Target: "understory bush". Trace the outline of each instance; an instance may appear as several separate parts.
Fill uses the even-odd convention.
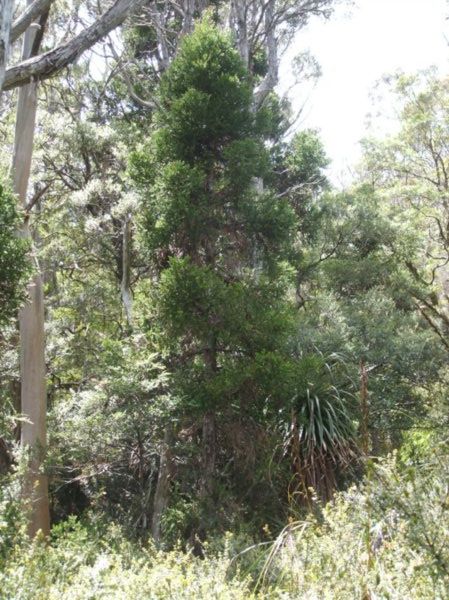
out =
[[[418,462],[394,455],[375,464],[369,464],[364,482],[359,486],[337,495],[332,503],[317,509],[314,517],[288,526],[272,547],[258,580],[260,590],[272,585],[288,598],[343,600],[356,598],[385,599],[443,599],[449,596],[449,465],[446,445],[444,444],[424,461]]]
[[[216,555],[200,559],[180,550],[168,552],[157,551],[153,546],[140,546],[125,540],[120,529],[114,526],[101,530],[92,523],[87,527],[70,518],[66,523],[53,529],[52,540],[49,545],[38,539],[33,544],[14,549],[0,576],[0,595],[2,599],[26,600],[93,599],[124,600],[139,599],[192,598],[243,599],[255,597],[251,591],[248,578],[240,577],[227,578],[227,571],[231,560],[226,549]]]
[[[318,599],[347,600],[355,598],[386,599],[445,599],[449,593],[449,464],[446,443],[423,458],[421,435],[407,444],[406,455],[396,455],[369,465],[363,483],[337,495],[333,501],[324,506],[317,500],[313,514],[305,520],[290,523],[276,541],[253,544],[229,534],[220,540],[204,544],[202,558],[180,547],[167,552],[159,550],[152,545],[128,541],[119,526],[103,524],[93,515],[83,523],[72,517],[54,528],[49,545],[38,539],[33,543],[17,540],[3,560],[0,576],[0,598],[7,600],[98,599],[175,599],[188,598],[251,599]],[[419,452],[412,451],[415,444]]]

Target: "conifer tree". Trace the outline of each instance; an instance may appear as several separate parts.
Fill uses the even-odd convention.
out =
[[[162,79],[151,141],[132,157],[132,174],[142,194],[144,218],[144,239],[158,281],[152,303],[161,346],[168,356],[183,412],[202,419],[201,478],[198,492],[207,505],[213,501],[217,455],[216,436],[220,419],[258,417],[271,408],[265,388],[282,364],[280,354],[290,322],[290,306],[285,300],[290,274],[288,264],[296,218],[287,200],[257,189],[255,181],[268,173],[270,160],[264,144],[262,118],[252,112],[252,90],[248,75],[230,39],[205,20],[197,26],[192,35],[184,39],[178,55]]]

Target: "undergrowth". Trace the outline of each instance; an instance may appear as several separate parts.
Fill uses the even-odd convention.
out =
[[[10,600],[159,599],[208,598],[244,600],[251,599],[314,599],[351,600],[356,598],[385,599],[443,599],[449,596],[449,466],[446,453],[436,452],[424,462],[393,456],[370,466],[362,484],[337,495],[332,503],[323,506],[318,503],[308,518],[290,523],[274,542],[249,545],[232,534],[204,545],[204,555],[200,559],[187,549],[158,550],[151,543],[139,544],[127,540],[118,526],[101,524],[93,517],[82,522],[72,518],[54,528],[48,545],[38,539],[31,544],[21,537],[4,536],[0,580],[1,599]],[[4,512],[1,532],[13,525],[14,511]]]

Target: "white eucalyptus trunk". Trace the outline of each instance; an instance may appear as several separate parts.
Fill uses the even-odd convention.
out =
[[[11,43],[13,43],[27,30],[31,23],[37,21],[41,15],[47,12],[50,8],[54,0],[34,0],[13,23],[11,31]]]
[[[264,22],[266,35],[265,42],[265,48],[267,59],[267,72],[263,80],[255,91],[255,101],[256,109],[260,107],[267,96],[274,90],[278,83],[279,72],[278,41],[276,36],[275,15],[275,0],[269,0],[265,9]]]
[[[183,0],[182,6],[183,18],[182,35],[190,34],[193,30],[195,25],[195,18],[200,19],[207,7],[207,0]]]
[[[161,71],[165,71],[168,67],[170,63],[170,55],[167,43],[167,34],[165,29],[165,25],[163,20],[162,15],[159,11],[156,4],[153,8],[152,17],[154,24],[156,32],[158,42],[159,52],[159,63]]]
[[[0,94],[2,89],[6,71],[10,42],[10,35],[12,24],[13,0],[0,0]]]
[[[235,35],[236,39],[237,48],[246,68],[249,67],[250,52],[248,34],[248,9],[247,0],[232,0],[230,14],[230,26]]]
[[[36,260],[36,272],[28,287],[29,299],[19,313],[20,339],[21,402],[21,411],[26,417],[21,428],[21,444],[30,451],[29,469],[26,477],[23,493],[29,512],[29,522],[28,533],[33,538],[39,530],[46,536],[49,534],[48,480],[45,474],[41,472],[41,468],[46,446],[46,381],[45,358],[44,303],[42,279]],[[24,209],[27,203],[27,192],[31,167],[37,105],[37,83],[33,82],[20,89],[18,99],[13,160],[13,187]],[[25,61],[29,56],[39,27],[32,24],[24,36],[23,57]],[[24,224],[22,235],[31,240],[28,218]]]

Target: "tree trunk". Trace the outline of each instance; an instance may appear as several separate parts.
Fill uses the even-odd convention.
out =
[[[21,361],[22,392],[21,397],[22,411],[27,420],[22,423],[21,432],[21,442],[23,447],[29,447],[31,452],[28,477],[24,488],[24,496],[30,504],[30,520],[28,530],[30,537],[34,537],[40,529],[46,537],[49,533],[49,516],[48,483],[47,477],[41,470],[46,448],[46,387],[45,374],[44,303],[43,289],[41,275],[37,273],[28,288],[30,300],[22,309],[20,313]]]
[[[276,30],[274,14],[275,10],[275,0],[269,0],[266,6],[264,18],[266,36],[265,43],[265,47],[267,59],[267,72],[263,80],[255,91],[255,102],[256,108],[260,107],[266,98],[275,88],[278,83],[279,70],[278,47],[278,41],[276,35]]]
[[[21,386],[20,379],[15,378],[10,380],[9,385],[9,389],[11,401],[14,409],[15,414],[19,415],[21,411]],[[20,422],[17,422],[14,428],[14,439],[16,442],[20,442],[21,431]],[[17,339],[17,346],[19,343],[19,339]]]
[[[248,36],[248,11],[247,0],[233,0],[231,4],[230,19],[230,28],[234,31],[236,39],[237,48],[246,68],[249,68],[249,54],[250,52]]]
[[[11,26],[12,20],[13,0],[0,0],[0,92],[2,90],[5,74],[9,51]]]
[[[158,6],[155,4],[152,10],[151,15],[154,25],[156,33],[158,43],[159,55],[158,63],[160,72],[164,72],[168,67],[170,63],[170,54],[168,49],[167,40],[166,24],[164,24],[163,20],[162,15],[159,11]]]
[[[13,23],[11,31],[11,43],[13,43],[27,30],[31,23],[39,19],[41,15],[49,11],[50,7],[54,0],[34,0]]]
[[[30,450],[30,461],[23,492],[30,511],[28,532],[32,538],[40,529],[45,536],[49,534],[49,525],[48,481],[45,474],[41,473],[41,467],[46,445],[46,401],[44,315],[44,304],[42,280],[37,264],[36,274],[28,287],[29,300],[20,311],[19,320],[21,354],[20,359],[21,381],[21,411],[28,419],[21,424],[21,444]],[[37,104],[37,83],[33,82],[20,89],[18,99],[13,162],[13,180],[14,190],[24,208],[27,203],[27,191],[31,167]],[[22,58],[26,60],[36,48],[36,42],[41,34],[39,27],[32,25],[25,34]],[[24,224],[22,236],[31,239],[28,218]]]
[[[182,35],[186,35],[190,34],[193,30],[194,26],[194,20],[195,0],[184,0],[183,5],[183,11],[184,13],[183,18]]]
[[[161,523],[162,517],[168,505],[170,488],[170,483],[173,473],[173,459],[172,455],[173,431],[171,425],[167,425],[161,450],[160,457],[160,463],[157,483],[154,500],[151,529],[153,538],[156,544],[159,544],[161,536]]]
[[[203,416],[202,435],[202,474],[200,484],[200,496],[208,505],[213,497],[214,487],[215,468],[216,456],[216,419],[214,410],[210,410]],[[212,333],[209,346],[205,352],[205,361],[208,372],[213,377],[217,370],[216,344]]]
[[[202,435],[202,474],[200,492],[200,497],[209,504],[213,496],[214,488],[215,467],[216,455],[216,423],[215,414],[213,411],[209,411],[203,416]]]
[[[10,469],[11,465],[11,458],[8,447],[6,443],[2,437],[0,437],[0,476],[8,473]]]

